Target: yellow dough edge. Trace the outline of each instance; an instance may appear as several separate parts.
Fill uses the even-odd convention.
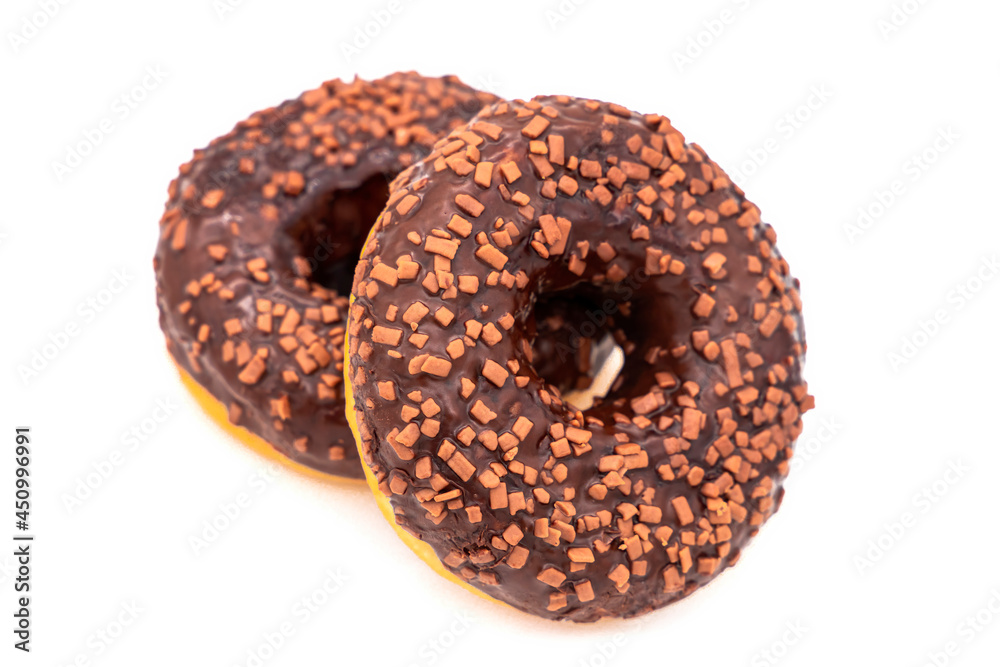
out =
[[[354,484],[363,483],[361,480],[319,471],[286,457],[265,440],[242,427],[232,424],[228,418],[228,408],[209,392],[183,368],[174,362],[175,367],[179,374],[183,385],[208,416],[227,433],[244,444],[256,453],[264,458],[278,463],[299,474],[323,481]],[[356,431],[352,421],[351,427],[356,436]]]
[[[353,387],[345,372],[345,394],[347,419],[355,439],[367,482],[374,496],[383,516],[403,542],[422,560],[433,570],[442,577],[464,588],[479,597],[505,607],[509,605],[488,595],[458,577],[446,568],[430,545],[407,532],[396,524],[393,510],[388,498],[381,492],[374,475],[365,461],[361,448],[361,443],[354,404]],[[345,371],[349,357],[350,333],[345,338]],[[350,299],[350,306],[354,303],[354,295]]]
[[[174,365],[182,384],[209,418],[228,434],[264,458],[282,465],[295,472],[318,480],[352,484],[367,483],[383,516],[399,537],[415,554],[440,576],[458,585],[479,597],[503,606],[510,606],[477,589],[447,570],[430,545],[416,538],[398,526],[389,500],[379,489],[374,475],[364,460],[354,406],[353,387],[345,375],[345,406],[348,424],[352,432],[366,479],[361,480],[322,472],[299,463],[281,454],[270,443],[242,427],[232,424],[229,420],[227,407],[200,384],[184,369],[174,361]],[[345,363],[349,356],[350,335],[345,336]],[[354,298],[353,294],[349,302],[353,306]]]

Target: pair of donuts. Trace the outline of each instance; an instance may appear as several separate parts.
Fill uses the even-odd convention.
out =
[[[262,143],[261,129],[277,111],[259,113],[195,158],[172,188],[156,260],[162,326],[176,364],[242,425],[294,461],[337,475],[366,476],[380,505],[402,538],[440,573],[464,586],[538,617],[584,622],[643,614],[687,596],[736,563],[744,547],[780,505],[793,447],[812,399],[802,378],[805,344],[798,285],[775,246],[775,233],[727,175],[663,116],[638,114],[616,104],[559,96],[508,102],[474,91],[452,78],[431,81],[408,73],[373,82],[330,83],[290,104],[297,119]],[[607,394],[582,410],[567,397],[590,384],[602,360],[617,345],[625,362]],[[206,200],[206,179],[247,150],[257,150],[256,164]],[[323,229],[343,238],[355,255],[304,263]]]

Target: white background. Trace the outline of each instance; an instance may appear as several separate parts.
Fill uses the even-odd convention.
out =
[[[0,662],[4,665],[249,665],[262,650],[265,665],[629,665],[944,665],[994,665],[1000,652],[1000,573],[997,569],[998,333],[1000,230],[996,205],[1000,4],[983,0],[734,1],[633,3],[571,0],[516,3],[400,1],[387,24],[346,54],[375,12],[385,18],[389,0],[330,2],[298,0],[49,1],[50,19],[36,0],[5,0],[0,14],[3,109],[0,239],[3,355],[0,367]],[[607,99],[643,112],[662,112],[737,178],[779,233],[779,246],[802,283],[809,348],[807,376],[819,406],[808,417],[784,505],[736,567],[693,598],[638,621],[579,626],[544,622],[481,600],[437,577],[398,541],[363,488],[310,481],[284,469],[275,471],[208,421],[179,385],[158,329],[151,261],[167,185],[181,161],[248,115],[335,77],[380,76],[401,69],[450,74],[509,98],[561,93]],[[16,425],[30,425],[33,435],[33,652],[13,651],[13,440]],[[248,501],[228,527],[197,554],[190,541],[243,493]],[[104,121],[111,131],[68,173],[57,166]],[[79,328],[62,349],[44,348],[70,324]],[[264,642],[285,624],[293,632],[275,652]],[[21,374],[42,349],[51,354],[35,377]],[[169,417],[152,427],[157,400],[172,406]],[[105,292],[117,271],[126,273],[124,290]],[[305,617],[300,598],[326,599]],[[120,451],[107,479],[92,474]],[[148,430],[141,443],[123,439],[132,428]],[[329,571],[344,581],[322,592]],[[93,313],[87,299],[109,301]]]

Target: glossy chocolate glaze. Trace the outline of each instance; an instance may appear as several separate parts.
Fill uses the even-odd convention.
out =
[[[271,443],[279,453],[320,471],[356,478],[364,476],[344,413],[343,344],[349,290],[358,251],[386,199],[390,179],[430,151],[433,142],[497,98],[469,87],[454,77],[426,78],[413,73],[400,73],[373,81],[330,81],[272,109],[261,110],[196,154],[171,184],[154,263],[160,320],[172,358],[230,410],[230,419]],[[263,359],[263,370],[246,366],[255,358]]]
[[[440,142],[430,156],[399,176],[358,266],[349,323],[349,366],[365,460],[392,504],[398,524],[432,546],[449,570],[493,597],[539,617],[585,621],[642,614],[690,595],[738,560],[741,550],[778,506],[802,415],[813,404],[801,376],[805,346],[797,282],[776,249],[774,232],[718,166],[659,115],[642,116],[616,105],[564,97],[539,97],[530,102],[498,103]],[[550,359],[533,359],[534,326],[552,311],[553,296],[578,315],[562,329],[578,328],[585,319],[613,334],[626,353],[625,365],[609,396],[584,412],[567,403],[539,371]]]

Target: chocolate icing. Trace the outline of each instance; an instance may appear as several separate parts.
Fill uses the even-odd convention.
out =
[[[229,409],[230,419],[271,443],[282,454],[318,470],[359,479],[363,475],[353,439],[344,414],[343,345],[348,294],[358,251],[386,199],[388,180],[429,152],[433,142],[497,98],[467,86],[454,77],[426,78],[413,73],[399,73],[373,81],[331,81],[277,107],[257,112],[195,155],[171,184],[154,263],[161,325],[174,360]]]
[[[399,176],[357,267],[349,323],[349,379],[353,385],[363,457],[394,509],[397,524],[431,545],[449,570],[493,597],[539,617],[579,621],[635,616],[684,598],[736,562],[744,546],[782,502],[782,487],[803,413],[813,402],[800,375],[805,349],[798,285],[775,247],[775,233],[719,167],[660,115],[639,115],[617,105],[565,97],[540,97],[528,102],[499,102],[442,140],[428,157]],[[625,352],[625,365],[608,396],[584,412],[566,403],[548,378],[553,346],[571,340],[588,319],[595,338],[611,331]],[[534,324],[565,312],[577,313],[552,331],[546,358],[538,360]]]

